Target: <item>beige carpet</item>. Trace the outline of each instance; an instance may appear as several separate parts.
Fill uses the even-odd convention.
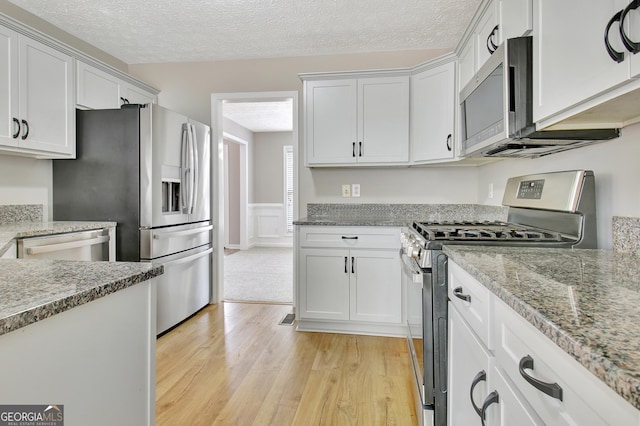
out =
[[[224,257],[224,300],[262,302],[292,303],[293,285],[293,248],[253,248],[248,250],[242,250]]]

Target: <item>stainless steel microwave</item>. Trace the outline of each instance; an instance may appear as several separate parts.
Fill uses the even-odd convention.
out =
[[[537,130],[532,118],[533,114],[533,90],[532,37],[520,37],[505,40],[460,92],[461,142],[461,157],[537,157],[574,148],[598,141],[616,138],[620,133],[618,129]]]

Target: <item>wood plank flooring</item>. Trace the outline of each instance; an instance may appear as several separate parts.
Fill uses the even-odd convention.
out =
[[[296,332],[295,327],[278,325],[283,316],[291,311],[291,305],[228,303],[208,306],[192,318],[157,340],[156,425],[417,425],[411,393],[410,368],[405,339],[335,334]]]

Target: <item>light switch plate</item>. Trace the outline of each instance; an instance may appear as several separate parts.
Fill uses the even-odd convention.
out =
[[[351,196],[354,197],[360,197],[360,184],[352,184],[351,187]]]
[[[342,185],[342,196],[345,197],[350,197],[351,195],[351,190],[350,185],[346,184],[344,185]]]

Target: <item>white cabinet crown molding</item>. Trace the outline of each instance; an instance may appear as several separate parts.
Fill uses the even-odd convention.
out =
[[[89,55],[38,30],[12,18],[0,12],[0,24],[17,32],[70,56],[75,59],[82,61],[92,66],[117,77],[133,85],[141,88],[156,95],[160,94],[159,90],[141,81],[136,79],[122,71],[107,64]]]

